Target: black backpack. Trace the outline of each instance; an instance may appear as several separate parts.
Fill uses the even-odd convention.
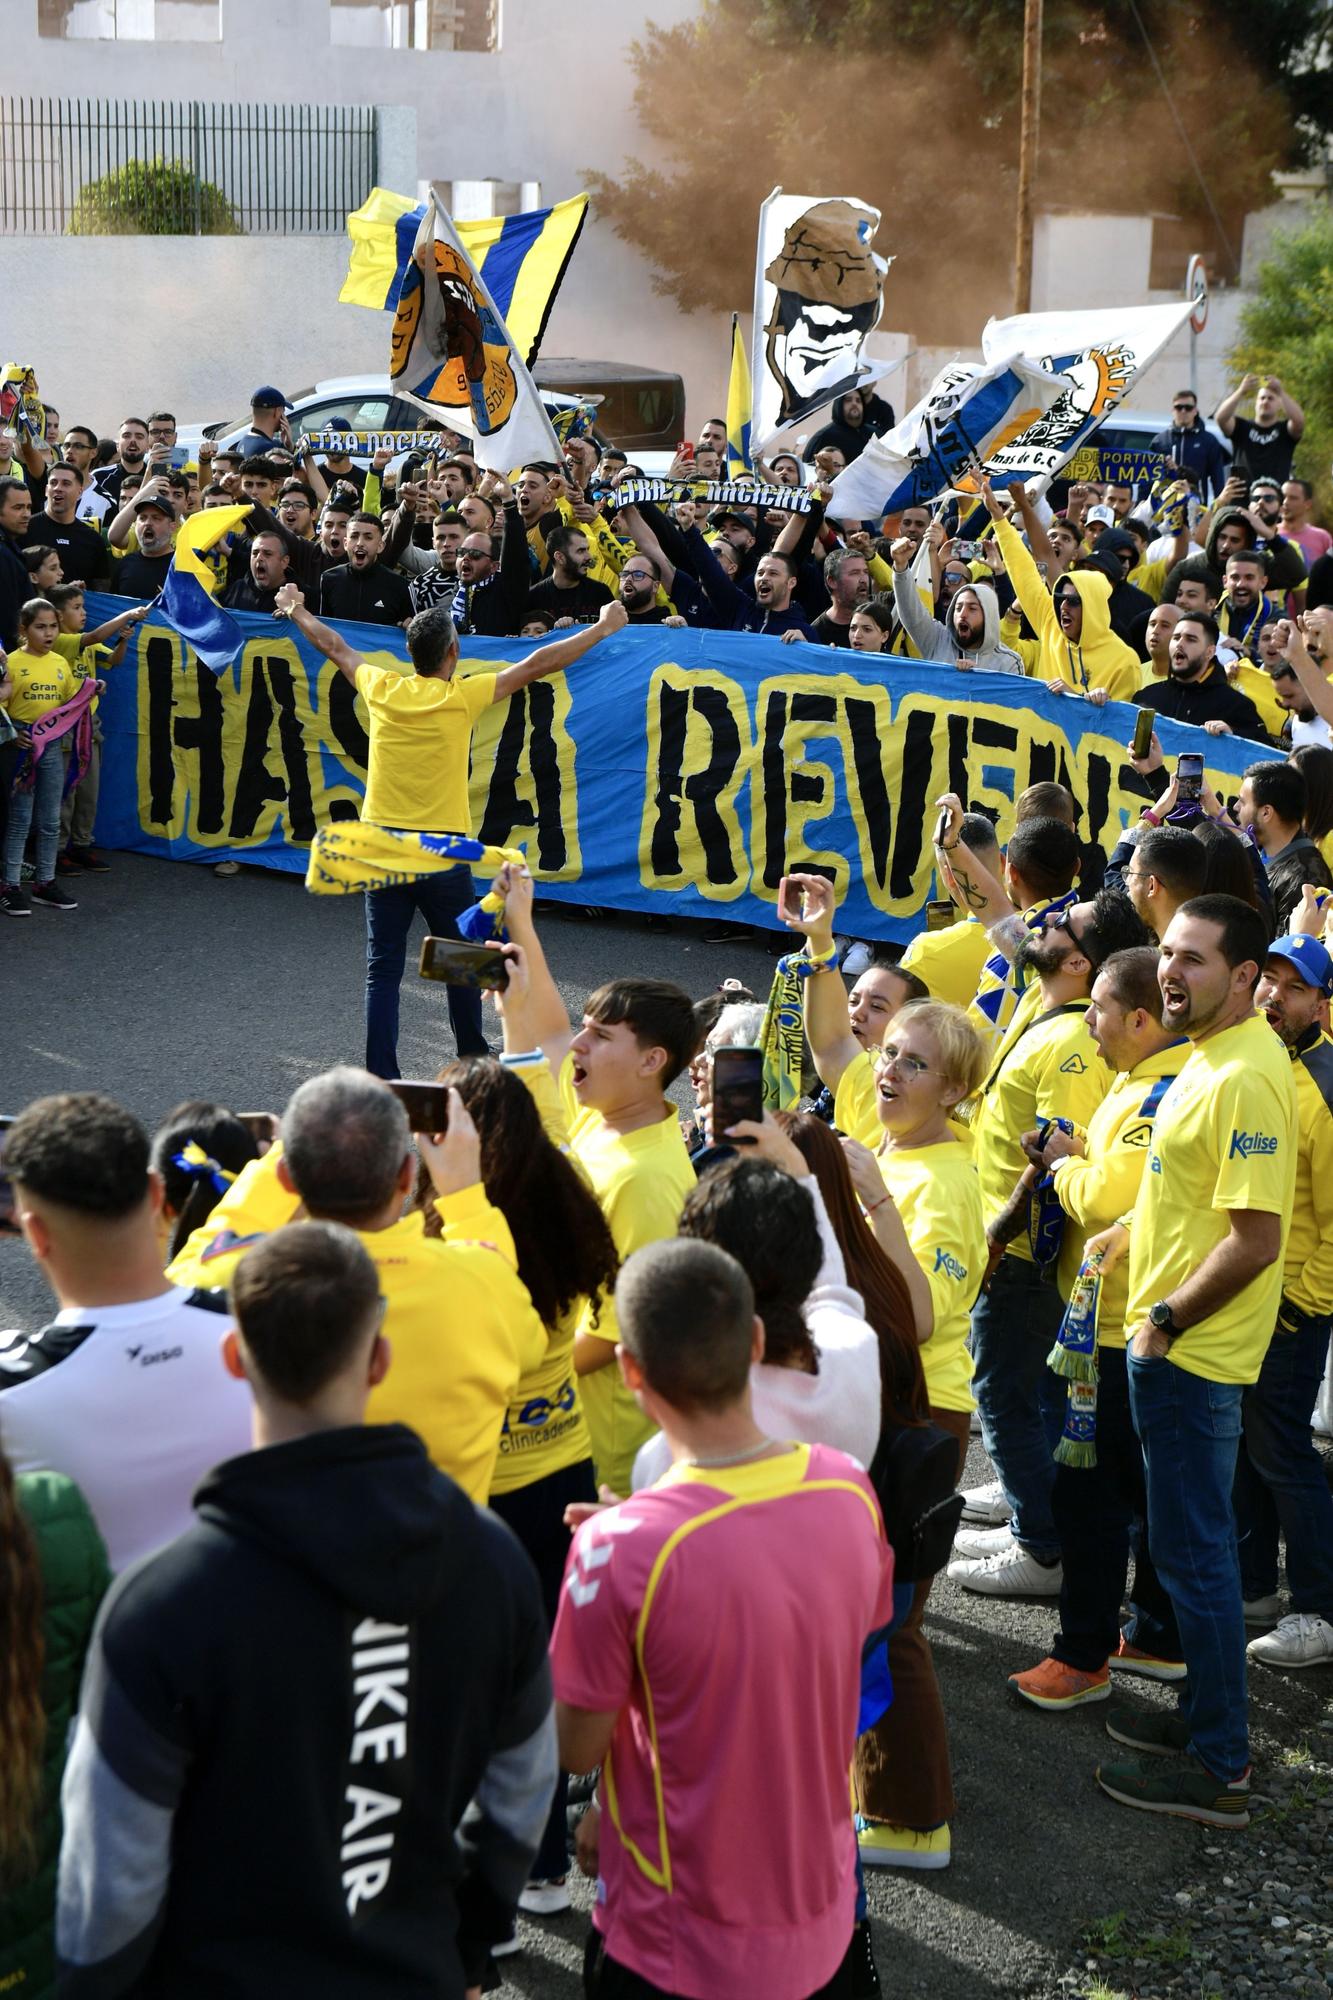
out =
[[[868,1472],[881,1506],[887,1537],[895,1555],[894,1583],[915,1583],[936,1575],[949,1559],[965,1501],[957,1490],[958,1441],[940,1426],[930,1421],[910,1426],[886,1425]]]

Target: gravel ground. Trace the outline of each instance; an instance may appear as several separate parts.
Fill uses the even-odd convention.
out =
[[[872,1874],[870,1893],[876,1952],[886,1993],[904,2000],[1110,2000],[1115,1996],[1325,1996],[1333,1985],[1333,1670],[1288,1675],[1257,1668],[1250,1679],[1257,1789],[1267,1802],[1249,1831],[1228,1834],[1134,1814],[1103,1797],[1091,1775],[1107,1744],[1098,1707],[1052,1717],[1013,1701],[1004,1680],[1044,1655],[1054,1625],[1051,1607],[976,1598],[941,1580],[927,1619],[949,1714],[958,1798],[952,1869],[914,1879]],[[75,884],[79,912],[7,923],[0,945],[0,1009],[7,1026],[2,1110],[54,1089],[105,1087],[151,1122],[185,1096],[212,1095],[245,1109],[279,1105],[302,1077],[361,1054],[361,912],[356,899],[315,901],[294,880],[252,870],[225,882],[198,868],[116,855],[113,874]],[[550,960],[572,1007],[606,976],[625,969],[676,978],[697,996],[732,974],[763,990],[773,961],[754,941],[705,946],[697,928],[653,935],[638,920],[591,921],[561,911],[542,920]],[[577,2000],[589,1891],[578,1881],[571,1916],[520,1925],[524,1952],[506,1963],[503,1994],[533,2000]],[[408,977],[404,984],[402,1056],[408,1074],[430,1075],[450,1049],[442,990]],[[0,1325],[38,1326],[50,1308],[45,1288],[20,1245],[0,1239]],[[972,1445],[969,1482],[990,1476],[981,1447]],[[1156,1691],[1125,1683],[1119,1693],[1164,1700]]]

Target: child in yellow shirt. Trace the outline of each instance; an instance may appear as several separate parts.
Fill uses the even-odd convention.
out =
[[[138,606],[107,621],[91,633],[86,631],[86,609],[83,586],[73,582],[52,587],[49,599],[57,611],[60,629],[54,648],[69,664],[78,682],[121,664],[130,630],[148,616],[149,606]],[[106,872],[108,864],[95,853],[92,844],[100,783],[100,748],[104,737],[96,718],[100,697],[93,702],[94,727],[91,754],[83,776],[73,788],[65,791],[61,811],[57,873]],[[72,749],[66,745],[66,765]]]

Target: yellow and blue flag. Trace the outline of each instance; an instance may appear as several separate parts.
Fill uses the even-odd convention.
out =
[[[245,640],[237,621],[212,598],[213,573],[204,555],[250,515],[249,503],[206,509],[184,520],[179,527],[172,561],[155,607],[212,671],[219,673],[233,663]]]
[[[581,232],[589,200],[585,193],[556,204],[511,216],[456,222],[452,225],[468,258],[483,278],[496,308],[525,364],[530,367],[537,356],[552,305]],[[428,206],[377,186],[360,209],[346,217],[353,250],[339,300],[377,310],[396,310],[419,230]]]
[[[751,434],[752,400],[750,368],[745,346],[739,331],[739,315],[732,314],[732,346],[726,410],[727,446],[727,477],[734,480],[751,471]]]

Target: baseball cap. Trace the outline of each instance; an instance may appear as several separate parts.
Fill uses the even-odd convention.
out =
[[[137,495],[133,502],[133,508],[135,512],[147,508],[155,508],[170,518],[174,518],[174,510],[170,503],[164,496],[157,494]]]
[[[279,389],[271,385],[261,385],[252,394],[250,402],[252,408],[290,408],[294,407]]]
[[[1267,956],[1277,956],[1289,960],[1296,968],[1303,982],[1326,995],[1333,994],[1333,960],[1328,951],[1318,939],[1307,934],[1280,935],[1269,945]]]
[[[1115,517],[1113,512],[1110,508],[1103,505],[1097,505],[1090,508],[1086,517],[1088,522],[1097,522],[1105,526],[1115,526]]]

